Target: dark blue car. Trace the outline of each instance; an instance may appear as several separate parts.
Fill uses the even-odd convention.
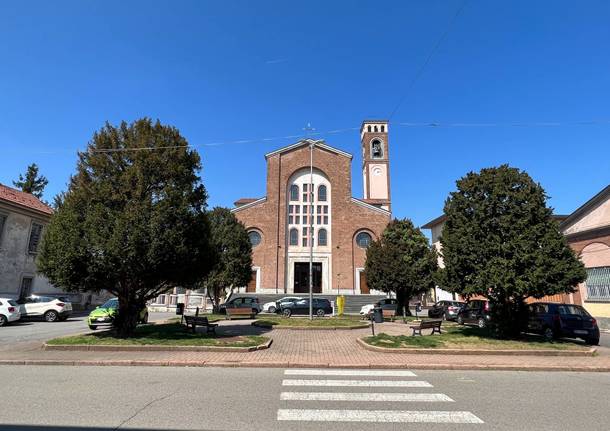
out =
[[[528,305],[527,327],[526,331],[543,335],[548,340],[562,337],[583,339],[588,344],[595,345],[599,344],[600,332],[596,320],[581,306],[573,304],[538,302],[534,303]]]

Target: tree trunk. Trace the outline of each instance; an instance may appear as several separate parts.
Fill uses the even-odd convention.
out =
[[[145,305],[133,298],[119,296],[119,307],[117,315],[114,322],[116,328],[117,334],[120,338],[128,338],[133,336],[139,320],[139,315]]]

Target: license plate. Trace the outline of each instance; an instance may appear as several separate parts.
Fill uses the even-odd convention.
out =
[[[97,318],[96,321],[101,322],[103,322],[107,319],[103,318]]]
[[[577,334],[588,334],[588,331],[586,330],[574,330],[574,333]]]

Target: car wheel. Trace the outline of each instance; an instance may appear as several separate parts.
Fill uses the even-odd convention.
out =
[[[482,329],[486,327],[486,323],[485,319],[481,317],[482,318],[479,318],[477,322],[477,326]]]
[[[290,317],[292,313],[290,309],[284,309],[282,314],[286,317]]]
[[[553,329],[549,327],[545,327],[543,331],[543,335],[545,339],[545,340],[550,341],[554,339],[555,337],[555,335]]]
[[[0,327],[4,326],[6,325],[8,321],[6,317],[4,315],[0,315]]]
[[[48,310],[44,315],[44,320],[47,322],[53,322],[58,321],[59,315],[56,311],[52,310]]]
[[[276,308],[275,306],[271,306],[270,308],[269,306],[268,312],[270,313],[274,313],[276,312]]]
[[[325,313],[323,309],[319,309],[316,311],[316,315],[319,317],[324,317]]]
[[[97,328],[97,326],[93,325],[89,325],[89,329],[94,330],[98,329]]]
[[[463,317],[460,315],[458,315],[457,319],[457,323],[460,325],[464,325]]]
[[[585,339],[585,343],[589,345],[599,345],[599,338],[587,338],[589,339]]]

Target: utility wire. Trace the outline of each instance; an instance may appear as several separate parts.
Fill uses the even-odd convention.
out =
[[[431,59],[437,50],[448,34],[454,23],[464,8],[468,0],[463,0],[460,6],[447,26],[445,30],[435,44],[432,49],[429,53],[424,62],[420,67],[409,84],[398,103],[391,112],[388,118],[390,121],[405,100],[409,93],[412,88],[424,71]]]

